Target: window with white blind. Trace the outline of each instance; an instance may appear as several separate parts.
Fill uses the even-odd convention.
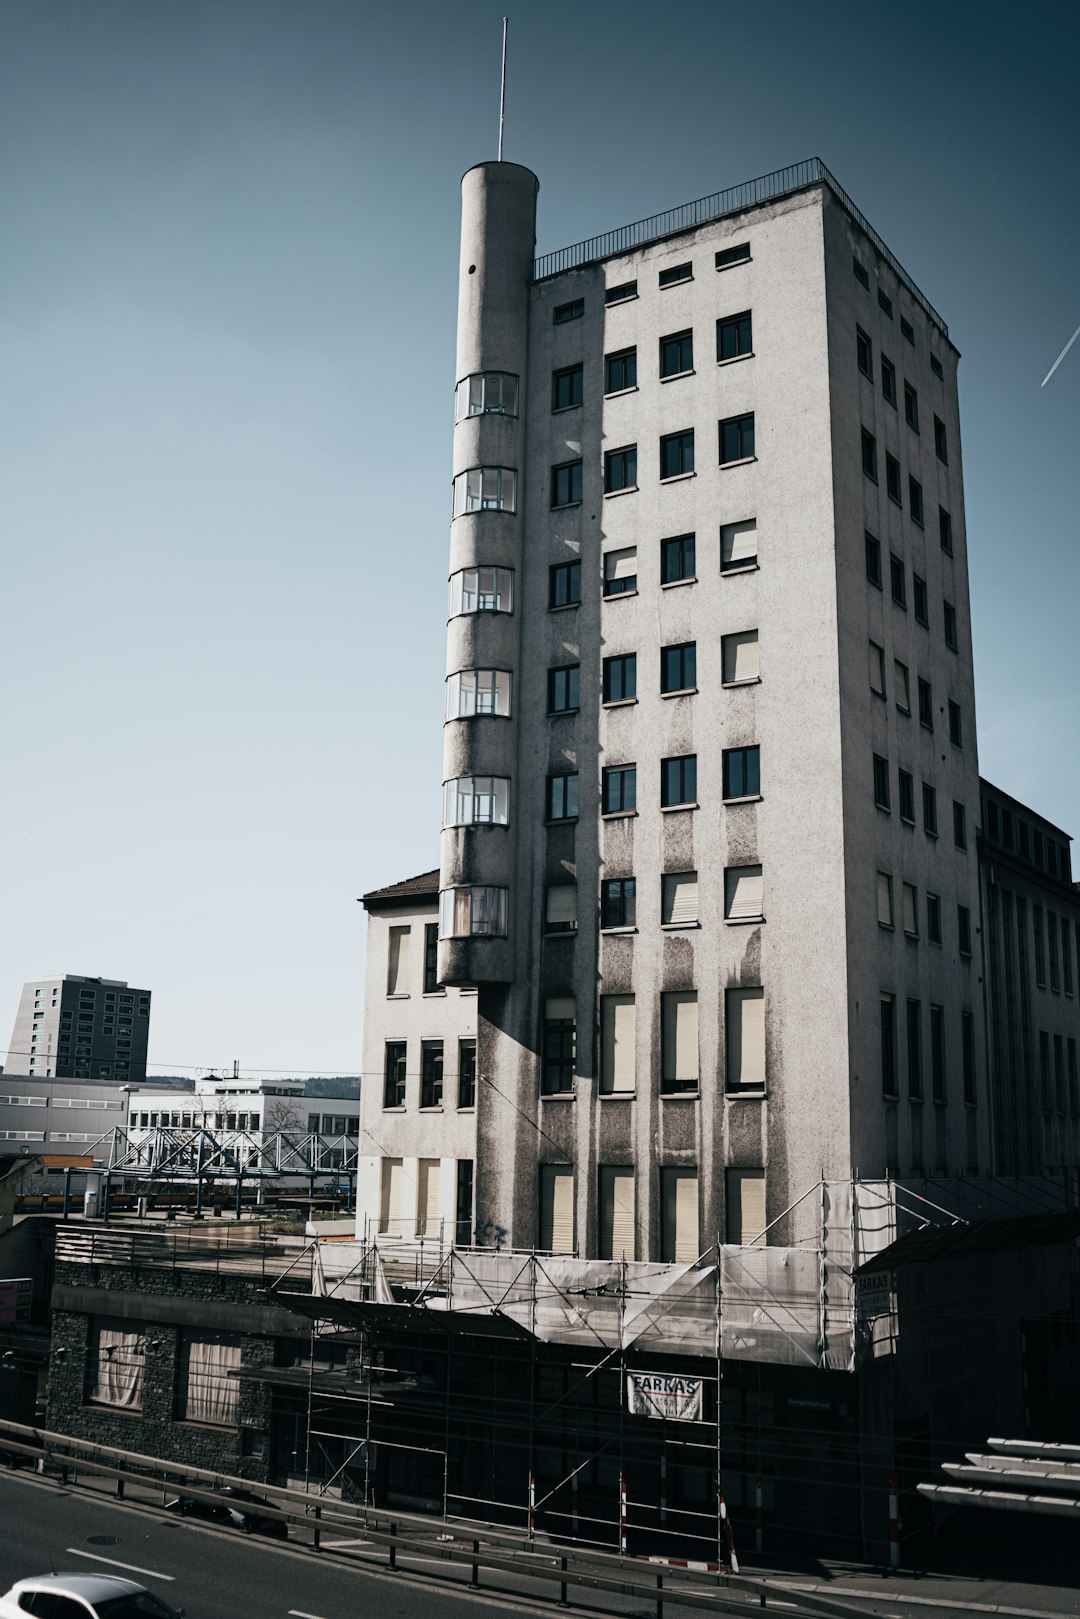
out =
[[[754,629],[722,636],[722,682],[727,685],[755,682],[760,679],[759,646],[758,630]]]
[[[765,1043],[765,1010],[763,987],[730,988],[726,992],[726,1087],[727,1091],[763,1090],[766,1078]]]
[[[908,935],[914,937],[918,937],[918,906],[917,891],[914,886],[905,882],[902,892],[904,932]]]
[[[664,1093],[697,1092],[699,1083],[698,1000],[696,990],[669,992],[662,995],[662,1089]]]
[[[603,594],[607,597],[633,593],[637,590],[637,555],[636,546],[606,552],[603,557]]]
[[[728,922],[736,923],[763,919],[763,889],[762,866],[728,867],[725,871],[725,918]]]
[[[722,525],[720,530],[721,546],[721,572],[730,572],[757,566],[758,560],[757,523],[754,519]]]
[[[601,1091],[606,1094],[633,1093],[635,1086],[636,1003],[634,995],[612,995],[602,997],[601,1010],[602,1048],[601,1053]]]
[[[404,1173],[404,1167],[402,1158],[384,1158],[381,1165],[380,1232],[395,1237],[402,1236]]]
[[[410,926],[389,928],[387,988],[386,992],[388,996],[400,996],[408,993],[408,979],[410,955],[411,933]]]
[[[441,1161],[435,1158],[420,1158],[418,1166],[417,1237],[438,1236],[440,1229],[440,1181]]]
[[[661,1261],[667,1263],[693,1263],[699,1256],[700,1248],[698,1188],[698,1174],[696,1169],[662,1168],[661,1176]]]
[[[576,931],[578,924],[577,901],[577,888],[575,884],[550,885],[546,891],[545,916],[545,931],[549,933],[564,933]]]
[[[726,1174],[726,1228],[727,1242],[731,1244],[764,1246],[766,1221],[765,1177],[763,1169],[727,1169]]]
[[[868,644],[869,650],[869,665],[870,685],[871,689],[875,694],[884,698],[886,693],[885,678],[885,657],[883,649],[871,640]]]
[[[572,1166],[542,1165],[540,1169],[540,1197],[539,1244],[541,1251],[560,1254],[572,1254],[574,1250],[574,1172]]]
[[[636,1256],[635,1185],[633,1167],[599,1166],[599,1258],[610,1260],[634,1260]]]
[[[664,874],[662,881],[662,925],[669,927],[686,926],[697,922],[699,914],[698,903],[698,874],[694,872]]]
[[[878,871],[877,876],[877,891],[878,921],[881,926],[890,928],[894,925],[893,912],[892,879],[888,874]]]

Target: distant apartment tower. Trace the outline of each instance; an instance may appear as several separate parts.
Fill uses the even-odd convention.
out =
[[[978,967],[968,945],[980,902],[975,833],[980,801],[955,350],[942,319],[817,159],[533,262],[537,177],[517,164],[482,163],[463,177],[437,981],[477,987],[476,1224],[515,1246],[572,1247],[589,1257],[688,1258],[716,1239],[746,1243],[824,1177],[973,1173],[989,1167],[991,1126]],[[797,1239],[798,1218],[777,1226],[777,1241]]]
[[[61,978],[32,982],[24,986],[4,1068],[5,1075],[26,1075],[41,1079],[74,1079],[134,1082],[145,1080],[151,992],[133,988],[123,981],[67,974]]]

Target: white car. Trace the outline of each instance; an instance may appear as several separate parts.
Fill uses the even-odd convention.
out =
[[[140,1585],[119,1577],[73,1573],[32,1577],[19,1581],[0,1598],[0,1619],[21,1619],[28,1614],[40,1619],[183,1619],[183,1610],[175,1610]]]

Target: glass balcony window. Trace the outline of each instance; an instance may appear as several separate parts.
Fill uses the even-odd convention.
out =
[[[468,376],[458,383],[455,394],[455,424],[466,418],[483,414],[500,414],[517,417],[518,413],[519,381],[517,375],[493,371],[487,371]]]
[[[493,567],[475,567],[458,571],[450,577],[448,615],[451,617],[479,612],[511,612],[513,607],[513,570]]]
[[[509,717],[511,710],[511,675],[507,670],[473,669],[457,672],[446,679],[446,705],[445,716],[447,720],[485,715]]]
[[[505,937],[507,933],[508,889],[491,886],[471,886],[441,890],[440,895],[440,909],[439,938]]]
[[[453,516],[488,510],[516,513],[516,472],[512,469],[497,466],[472,468],[457,475],[453,481]]]
[[[479,825],[509,825],[509,778],[489,776],[475,776],[449,780],[444,785],[444,827]]]

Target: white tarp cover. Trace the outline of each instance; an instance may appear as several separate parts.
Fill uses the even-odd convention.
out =
[[[702,1379],[665,1374],[627,1373],[628,1408],[631,1414],[669,1420],[700,1421],[702,1417]]]

